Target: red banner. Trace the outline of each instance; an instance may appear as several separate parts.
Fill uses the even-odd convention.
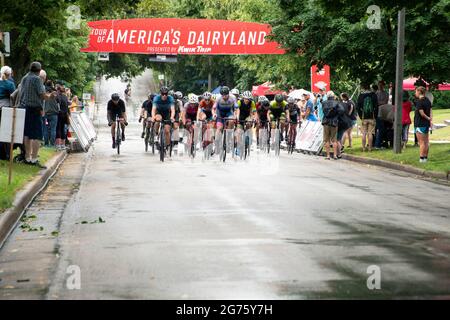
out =
[[[106,20],[89,22],[88,24],[91,29],[88,48],[82,49],[83,52],[110,52],[152,54],[179,54],[200,55],[231,54],[285,54],[284,50],[279,48],[278,43],[269,41],[264,38],[271,32],[271,25],[246,22],[222,20],[190,19],[162,18],[149,19]]]
[[[318,69],[316,65],[311,66],[311,92],[315,93],[319,92],[320,88],[324,88],[325,92],[330,90],[330,68],[328,65],[324,65],[323,69],[319,70]]]

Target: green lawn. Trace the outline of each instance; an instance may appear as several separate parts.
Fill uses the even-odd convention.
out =
[[[16,192],[19,190],[28,182],[39,172],[39,168],[28,165],[14,163],[13,168],[13,177],[11,185],[8,185],[9,161],[0,161],[0,213],[11,206],[15,196]],[[56,152],[54,149],[48,148],[41,148],[39,153],[40,157],[40,162],[43,164],[49,160]]]
[[[362,148],[361,137],[353,137],[353,149],[345,148],[345,153],[353,155],[385,160],[412,166],[426,170],[446,173],[450,171],[450,144],[431,144],[429,154],[428,162],[424,164],[419,163],[419,148],[413,146],[414,140],[410,140],[408,145],[401,154],[394,154],[393,149],[379,150],[374,150],[371,152],[362,152]]]

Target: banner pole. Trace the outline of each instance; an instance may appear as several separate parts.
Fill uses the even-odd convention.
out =
[[[8,185],[12,184],[11,183],[12,177],[13,157],[14,143],[14,139],[16,116],[16,109],[17,108],[13,107],[12,126],[11,136],[10,151],[10,157],[9,170]]]

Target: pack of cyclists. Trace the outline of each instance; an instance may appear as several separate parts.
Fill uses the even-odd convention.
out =
[[[150,93],[142,105],[139,122],[143,122],[141,138],[145,136],[146,129],[159,124],[154,128],[154,132],[157,136],[161,126],[164,130],[166,146],[170,144],[171,140],[170,132],[183,127],[188,132],[192,132],[194,123],[202,123],[202,137],[208,129],[212,129],[207,132],[214,132],[211,137],[203,140],[203,148],[213,141],[214,137],[224,129],[240,129],[249,130],[256,127],[257,146],[259,147],[259,131],[264,128],[271,129],[279,129],[281,141],[288,140],[290,129],[296,129],[305,115],[299,107],[295,99],[277,93],[271,102],[266,96],[254,97],[250,91],[244,91],[241,95],[238,89],[234,89],[224,86],[220,89],[220,95],[214,95],[210,92],[205,92],[200,96],[193,94],[184,97],[182,92],[170,90],[163,85],[158,93]],[[116,92],[108,103],[108,122],[111,128],[114,149],[114,139],[115,119],[119,117],[123,119],[122,140],[125,140],[125,133],[126,115],[124,102]]]

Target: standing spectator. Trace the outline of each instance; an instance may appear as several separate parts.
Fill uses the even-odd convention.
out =
[[[12,78],[12,69],[7,66],[3,66],[0,71],[0,122],[1,120],[2,107],[9,107],[11,106],[10,102],[10,98],[11,94],[15,91],[15,84]],[[5,160],[9,159],[10,144],[0,142],[0,160]]]
[[[343,137],[345,133],[351,126],[352,122],[349,115],[349,107],[350,107],[348,103],[340,102],[337,107],[338,121],[338,126],[336,143],[337,147],[336,149],[337,151],[337,158],[341,159],[341,153],[343,152],[344,148],[342,142]],[[336,99],[334,93],[330,92],[326,95],[328,96],[333,95],[335,100]]]
[[[429,143],[429,131],[432,124],[432,108],[430,100],[425,96],[427,90],[423,87],[418,87],[415,92],[415,97],[417,98],[415,102],[415,111],[414,122],[415,130],[419,144],[420,150],[420,163],[424,163],[428,161]]]
[[[375,119],[377,118],[378,110],[378,101],[377,97],[375,93],[369,90],[369,84],[362,84],[362,91],[358,98],[357,103],[357,112],[362,122],[362,148],[363,152],[367,150],[371,151],[373,142],[373,136],[375,129]]]
[[[45,72],[41,72],[42,68],[40,62],[33,62],[30,66],[30,72],[22,79],[21,83],[20,104],[26,110],[24,134],[25,158],[25,163],[43,168],[46,168],[40,164],[38,160],[38,156],[40,145],[40,141],[43,137],[42,120],[43,106],[42,104],[43,100],[49,100],[56,93],[46,94],[42,79],[46,76]]]
[[[375,138],[375,149],[378,149],[382,148],[382,142],[384,136],[385,138],[387,130],[390,129],[385,127],[385,123],[381,120],[379,116],[378,115],[376,119]],[[374,85],[373,88],[376,94],[377,98],[377,103],[378,107],[388,104],[389,100],[389,95],[385,90],[385,82],[382,80],[378,82],[378,85]]]
[[[381,105],[388,104],[389,100],[389,96],[388,92],[385,91],[385,82],[382,80],[378,82],[378,88],[376,91],[376,93],[378,101],[378,105]]]
[[[79,101],[78,96],[75,95],[72,100],[70,106],[70,112],[74,112],[78,111],[78,107],[80,106],[80,102]]]
[[[305,119],[311,121],[318,121],[317,118],[314,113],[314,104],[311,98],[311,94],[308,92],[307,92],[303,94],[304,97],[306,102],[305,107]]]
[[[69,123],[69,113],[70,115],[69,106],[69,101],[66,95],[66,90],[63,85],[58,85],[57,90],[58,94],[57,95],[56,100],[59,105],[59,109],[57,125],[56,130],[56,148],[58,151],[62,151],[66,149],[65,145],[66,139],[67,134],[66,127]]]
[[[59,107],[59,103],[57,102],[55,97],[51,97],[48,101],[44,101],[44,105],[43,128],[44,146],[55,146],[56,138],[56,131],[58,119]],[[56,89],[51,81],[46,81],[46,92],[50,93],[55,92],[56,94]]]
[[[322,121],[324,116],[322,108],[322,103],[327,100],[327,95],[325,91],[325,87],[321,87],[319,88],[319,92],[317,95],[316,105],[317,107],[317,113],[319,121]]]
[[[341,97],[342,102],[345,104],[345,108],[347,111],[348,116],[351,122],[351,126],[347,129],[343,135],[342,140],[342,147],[346,146],[344,145],[347,137],[349,141],[348,148],[352,148],[352,134],[353,128],[356,124],[357,122],[357,118],[356,107],[353,101],[352,101],[347,93],[342,93],[340,97]]]
[[[405,148],[407,144],[409,136],[409,130],[411,122],[410,114],[412,110],[412,104],[410,100],[409,101],[409,96],[407,92],[403,91],[402,115],[402,147]]]
[[[327,100],[323,102],[322,109],[323,107],[324,117],[322,122],[323,128],[323,139],[325,144],[326,152],[326,160],[330,160],[330,143],[333,145],[334,159],[337,160],[338,152],[337,150],[338,146],[337,142],[338,118],[338,103],[335,99],[335,95],[331,90],[327,94]]]

